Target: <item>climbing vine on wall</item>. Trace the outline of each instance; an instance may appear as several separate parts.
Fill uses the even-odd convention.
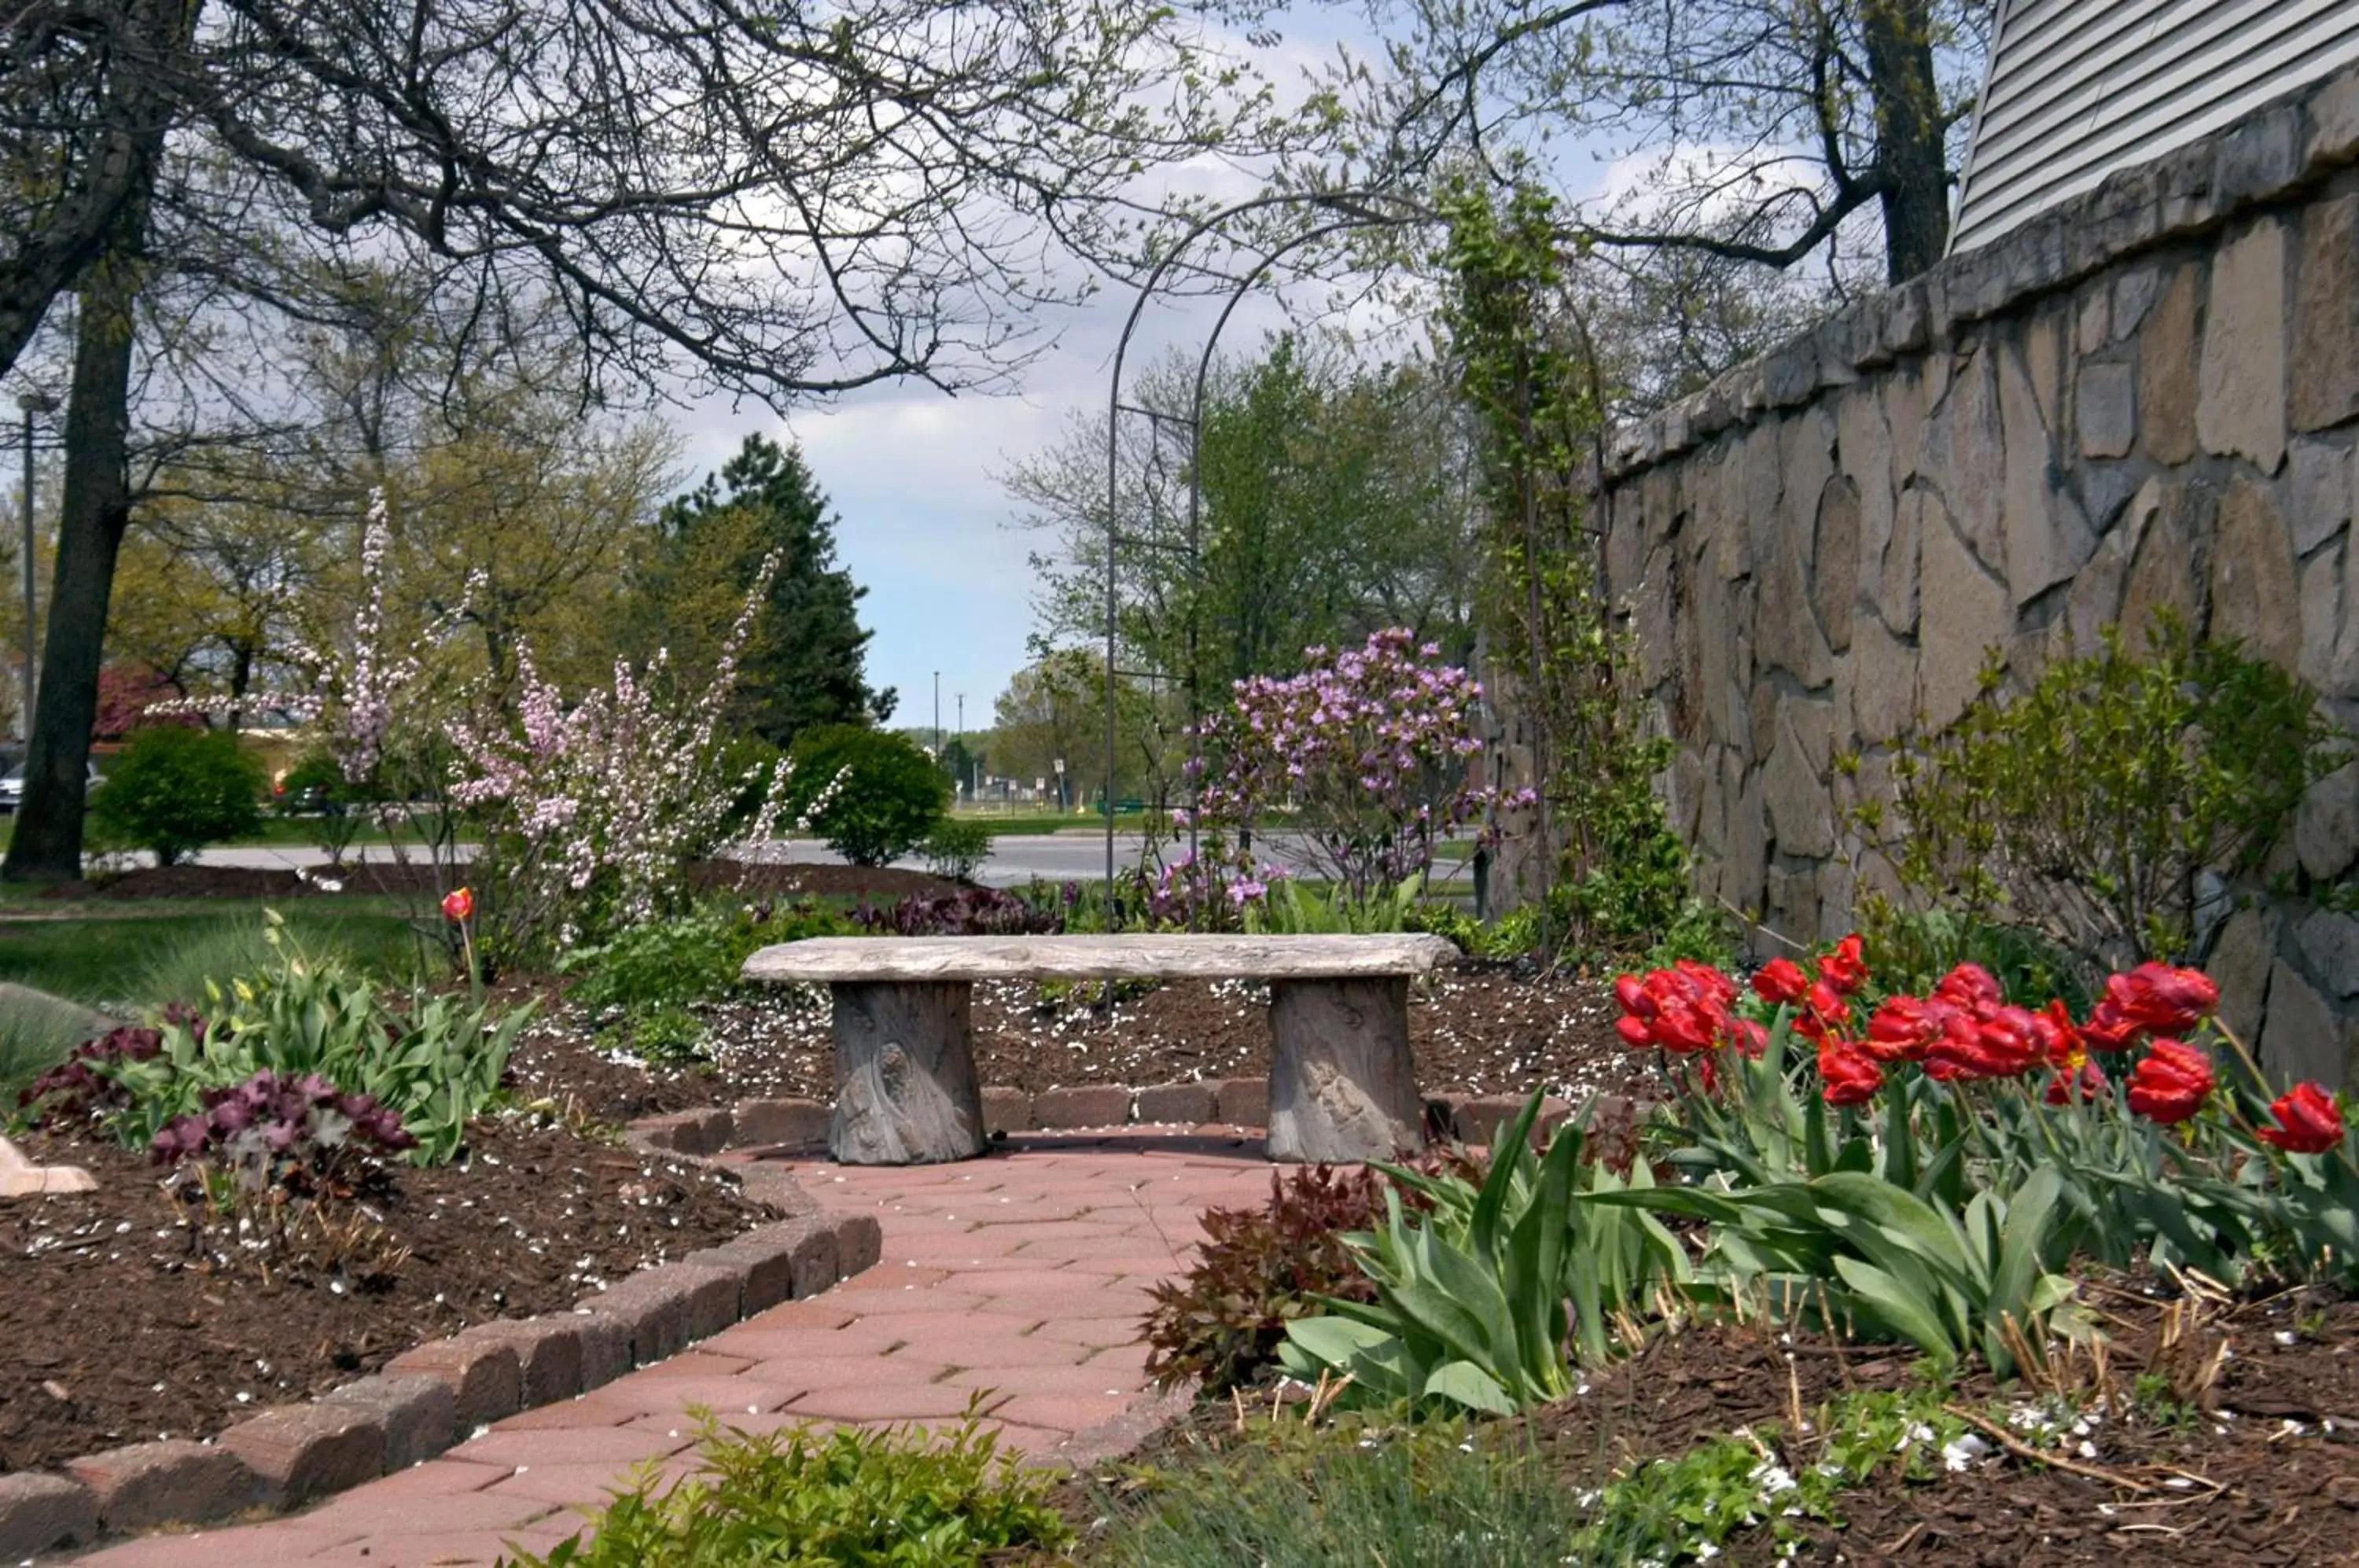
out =
[[[1648,732],[1631,692],[1632,639],[1615,623],[1582,469],[1595,444],[1603,403],[1593,351],[1568,289],[1551,198],[1521,186],[1502,200],[1462,185],[1446,197],[1445,324],[1467,402],[1478,422],[1491,575],[1483,593],[1491,679],[1523,719],[1539,800],[1538,842],[1554,847],[1551,886],[1544,890],[1549,938],[1568,952],[1624,953],[1708,936],[1710,924],[1689,897],[1687,854],[1669,829],[1652,782],[1669,761],[1669,739]]]

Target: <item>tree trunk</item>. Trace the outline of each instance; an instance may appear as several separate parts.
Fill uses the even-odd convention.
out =
[[[1864,16],[1871,83],[1877,122],[1876,166],[1886,183],[1879,199],[1886,239],[1888,281],[1897,284],[1930,270],[1942,260],[1949,238],[1948,170],[1931,39],[1930,8],[1925,0],[1864,0]]]
[[[113,575],[131,508],[128,477],[129,387],[135,344],[135,305],[138,288],[137,230],[144,227],[144,201],[125,239],[89,277],[82,292],[66,428],[66,460],[54,577],[22,802],[0,877],[11,881],[67,881],[81,876],[87,770]]]

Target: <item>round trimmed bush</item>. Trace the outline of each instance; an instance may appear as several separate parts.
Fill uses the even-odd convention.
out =
[[[111,839],[154,852],[159,864],[168,866],[204,844],[253,833],[261,823],[260,800],[268,784],[263,768],[229,732],[172,726],[136,731],[88,803],[93,822]]]
[[[825,842],[855,866],[880,866],[908,853],[925,840],[947,811],[951,787],[924,751],[904,736],[852,725],[822,725],[805,730],[795,741],[791,754],[795,768],[793,793],[798,814],[804,813],[841,774],[842,782],[812,819],[812,827]]]

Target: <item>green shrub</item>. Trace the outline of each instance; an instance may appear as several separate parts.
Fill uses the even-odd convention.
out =
[[[203,845],[254,832],[261,822],[260,800],[268,786],[265,771],[231,733],[174,726],[136,732],[90,800],[90,814],[104,833],[121,841],[154,852],[159,864],[169,865]]]
[[[922,843],[945,813],[950,800],[950,785],[922,750],[904,736],[853,725],[821,725],[804,731],[793,744],[795,813],[808,816],[821,839],[855,866],[882,866],[903,855]]]
[[[1896,757],[1892,811],[1871,801],[1854,814],[1864,840],[1887,855],[1918,903],[1957,908],[1972,919],[2027,928],[2096,975],[2145,960],[2185,961],[2204,875],[2253,872],[2281,837],[2307,786],[2346,758],[2307,684],[2227,641],[2200,641],[2176,618],[2164,617],[2149,636],[2146,658],[2133,658],[2110,627],[2097,654],[2056,659],[2021,696],[2002,698],[1996,659],[1984,670],[1982,692],[1951,728]]]
[[[344,1092],[368,1094],[395,1112],[419,1143],[409,1158],[420,1164],[448,1163],[461,1152],[468,1122],[489,1108],[514,1043],[531,1009],[518,1008],[495,1024],[487,1008],[448,996],[415,998],[402,1007],[336,961],[317,959],[296,945],[275,913],[266,915],[271,965],[224,985],[209,982],[199,1010],[175,1009],[159,1027],[153,1053],[114,1056],[87,1064],[120,1094],[108,1116],[110,1129],[128,1147],[146,1148],[169,1122],[200,1109],[206,1091],[235,1087],[265,1071],[290,1079],[315,1073]]]
[[[1428,903],[1412,911],[1405,929],[1445,936],[1471,957],[1493,961],[1521,957],[1536,951],[1539,942],[1539,912],[1530,905],[1516,909],[1486,924],[1451,905]]]
[[[988,823],[975,819],[946,816],[937,823],[919,846],[930,871],[937,876],[962,882],[971,880],[991,854],[995,833]]]
[[[1053,1477],[1018,1468],[997,1451],[996,1439],[971,1421],[945,1433],[929,1434],[922,1427],[880,1432],[842,1428],[823,1435],[795,1428],[758,1436],[721,1432],[708,1420],[698,1454],[708,1470],[665,1486],[655,1461],[643,1467],[634,1484],[592,1518],[589,1541],[577,1534],[543,1558],[527,1553],[501,1559],[502,1568],[743,1568],[756,1563],[784,1568],[976,1568],[1018,1548],[1054,1549],[1068,1541],[1071,1530],[1045,1499]]]
[[[604,943],[574,949],[560,963],[560,972],[580,975],[570,998],[594,1011],[615,1006],[632,1010],[686,1006],[723,996],[737,985],[744,961],[761,948],[811,937],[858,934],[861,927],[835,910],[813,902],[728,909],[711,908],[678,919],[654,920],[626,929]]]
[[[312,826],[312,841],[328,855],[331,865],[341,866],[345,853],[365,822],[364,792],[348,781],[340,764],[327,750],[321,747],[305,752],[279,780],[279,810],[286,815],[308,814]]]
[[[1088,1559],[1115,1568],[1331,1568],[1342,1563],[1440,1568],[1555,1568],[1569,1563],[1635,1561],[1573,1557],[1567,1549],[1587,1519],[1587,1508],[1535,1448],[1491,1441],[1451,1421],[1382,1427],[1346,1418],[1321,1427],[1293,1420],[1262,1426],[1234,1450],[1193,1465],[1158,1468],[1100,1506],[1111,1521]]]

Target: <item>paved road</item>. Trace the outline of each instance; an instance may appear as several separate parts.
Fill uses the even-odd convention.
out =
[[[977,881],[995,887],[1023,886],[1036,879],[1052,883],[1102,878],[1104,871],[1105,841],[1100,833],[1066,832],[1050,834],[1009,835],[995,841],[992,855],[978,873]],[[288,868],[325,864],[325,855],[308,846],[208,848],[196,857],[202,864],[243,867]],[[768,846],[762,857],[797,864],[842,864],[842,857],[814,841],[799,840]],[[1290,865],[1299,864],[1299,853],[1290,835],[1271,835],[1257,841],[1257,855]],[[1125,870],[1139,863],[1145,841],[1136,833],[1118,833],[1115,840],[1116,866]],[[894,864],[911,869],[925,869],[923,857],[909,856]],[[365,852],[381,858],[382,849]]]

